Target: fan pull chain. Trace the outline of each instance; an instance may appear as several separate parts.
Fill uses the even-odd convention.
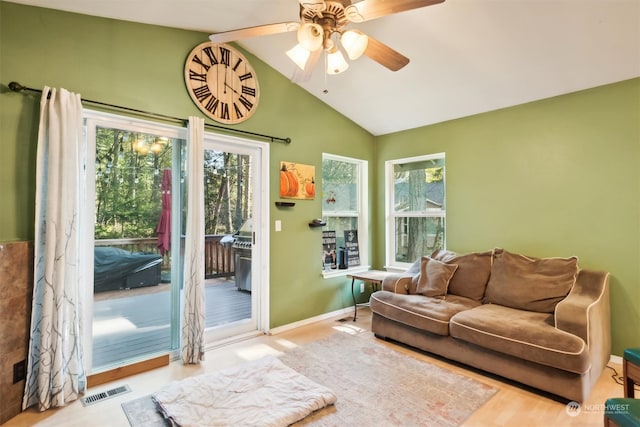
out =
[[[328,54],[326,50],[324,52],[324,85],[325,87],[323,91],[324,94],[328,94],[328,74],[327,70],[328,62]]]

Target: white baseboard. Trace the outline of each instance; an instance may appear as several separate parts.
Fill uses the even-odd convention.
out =
[[[611,355],[610,358],[610,362],[613,363],[620,365],[622,365],[623,359],[621,356]]]
[[[327,313],[317,316],[299,321],[292,323],[280,326],[269,330],[268,335],[275,335],[306,325],[333,318],[334,317],[344,316],[346,314],[352,315],[354,310],[353,307],[348,307],[336,311]]]

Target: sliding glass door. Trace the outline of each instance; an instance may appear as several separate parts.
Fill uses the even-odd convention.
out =
[[[91,372],[97,372],[172,351],[178,347],[180,264],[182,242],[180,228],[182,208],[181,188],[184,183],[183,157],[186,129],[102,114],[91,115],[87,120],[87,139],[91,145],[88,162],[92,171],[87,174],[94,182],[88,186],[95,191],[88,199],[88,206],[93,201],[93,250],[94,255],[92,296],[92,311],[93,324],[90,349]]]
[[[261,329],[261,305],[263,290],[261,281],[264,256],[263,248],[262,211],[265,205],[262,172],[263,151],[260,147],[238,139],[208,134],[205,138],[204,164],[205,246],[217,248],[208,252],[213,255],[205,259],[206,341],[211,344],[247,333],[254,333]]]
[[[85,353],[90,373],[97,373],[163,354],[179,355],[181,314],[183,293],[182,276],[186,223],[186,188],[189,172],[186,168],[187,132],[185,128],[85,110],[87,146],[87,178],[86,215],[92,227],[86,231],[86,253],[93,255],[94,262],[87,266],[85,276],[93,279],[87,285],[86,318],[93,319],[92,327],[85,330]],[[205,133],[204,151],[205,229],[204,241],[206,324],[205,339],[209,347],[219,342],[265,331],[268,326],[268,293],[264,277],[268,277],[267,247],[268,145],[220,135]]]

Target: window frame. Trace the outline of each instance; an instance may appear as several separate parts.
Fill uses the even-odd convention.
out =
[[[368,184],[368,161],[366,160],[337,155],[322,152],[322,164],[326,160],[338,161],[355,164],[357,168],[356,186],[357,190],[357,210],[354,215],[354,211],[324,211],[324,196],[321,201],[322,205],[322,219],[330,217],[342,218],[346,217],[357,218],[358,226],[358,237],[360,256],[360,265],[343,269],[337,269],[329,271],[322,270],[322,274],[325,279],[336,277],[345,276],[352,273],[367,271],[370,269],[369,254],[369,221]],[[321,245],[317,245],[320,254]],[[324,184],[324,176],[322,176],[322,181]]]
[[[435,217],[444,219],[444,231],[443,248],[446,248],[447,225],[446,216],[447,207],[446,196],[446,156],[444,151],[439,153],[429,154],[405,158],[389,160],[385,161],[385,233],[386,240],[385,257],[385,266],[388,271],[404,271],[411,266],[412,262],[402,262],[396,261],[396,249],[395,244],[396,240],[395,227],[395,223],[398,218],[406,218],[410,217],[429,218]],[[442,209],[425,208],[423,211],[395,211],[395,193],[394,188],[395,182],[394,171],[394,167],[399,164],[406,164],[429,161],[435,159],[442,160],[444,164],[444,201]]]

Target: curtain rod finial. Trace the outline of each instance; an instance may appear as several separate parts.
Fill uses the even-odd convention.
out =
[[[25,87],[18,83],[14,81],[11,81],[8,86],[10,90],[15,92],[19,92],[25,89]]]

